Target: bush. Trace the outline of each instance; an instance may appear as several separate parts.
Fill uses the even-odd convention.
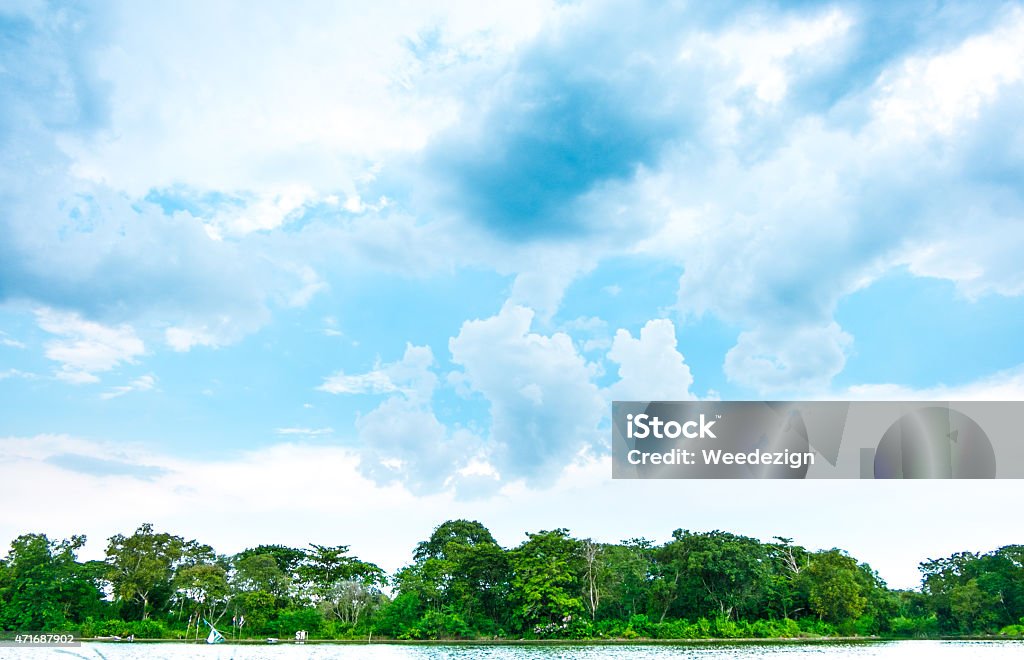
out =
[[[798,624],[801,631],[816,636],[835,636],[837,633],[835,627],[828,623],[812,617],[804,617],[799,620]]]
[[[684,619],[675,619],[677,620],[666,621],[652,625],[651,637],[658,639],[688,639],[693,637],[693,630],[691,625]]]
[[[744,627],[728,618],[721,615],[714,620],[712,630],[712,636],[725,639],[745,637]]]
[[[644,614],[633,614],[629,620],[626,629],[633,632],[633,637],[652,637],[652,624],[648,616]]]
[[[473,632],[460,615],[449,612],[430,611],[425,614],[410,633],[416,639],[465,639],[474,637]]]
[[[863,615],[854,622],[854,634],[861,636],[867,636],[879,634],[880,626],[878,621],[875,616],[867,615]]]
[[[150,619],[143,621],[133,621],[127,622],[117,619],[96,622],[88,618],[81,628],[81,637],[127,637],[132,635],[141,639],[160,639],[173,637],[165,624],[158,620]]]
[[[382,607],[373,617],[373,628],[377,633],[388,637],[409,639],[411,628],[417,623],[420,617],[421,605],[419,597],[414,593],[404,593],[399,595],[393,600]]]
[[[938,634],[938,621],[935,615],[925,617],[896,617],[890,620],[890,625],[892,634],[898,637],[917,638],[930,637]]]
[[[590,633],[593,637],[604,638],[622,638],[627,625],[620,620],[609,620],[605,619],[594,622],[590,625]]]
[[[285,638],[292,637],[298,630],[305,630],[313,637],[320,633],[323,627],[323,615],[315,608],[303,608],[301,609],[292,609],[280,611],[276,619],[268,624],[271,629],[275,630],[280,637]]]

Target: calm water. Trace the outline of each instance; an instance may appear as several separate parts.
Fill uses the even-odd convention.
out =
[[[854,644],[756,644],[734,645],[636,646],[410,646],[391,645],[369,646],[292,645],[239,647],[172,644],[85,644],[79,648],[22,649],[0,648],[0,660],[27,658],[34,660],[70,660],[75,657],[93,660],[177,660],[189,658],[216,660],[296,660],[308,658],[315,660],[439,660],[481,658],[492,660],[593,660],[606,658],[627,660],[665,660],[679,658],[714,660],[733,658],[782,660],[787,659],[810,660],[814,658],[876,658],[896,660],[923,658],[928,660],[1009,659],[1021,660],[1024,656],[1024,642],[994,641],[961,642],[902,641]]]

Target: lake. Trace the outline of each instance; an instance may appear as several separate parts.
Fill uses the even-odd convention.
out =
[[[710,660],[733,658],[784,660],[788,659],[807,660],[814,658],[873,658],[897,660],[922,657],[931,660],[988,660],[1024,658],[1024,641],[895,641],[862,643],[782,643],[653,645],[556,645],[534,646],[497,645],[491,646],[416,645],[303,645],[254,646],[163,644],[108,644],[86,643],[77,648],[0,648],[0,660],[27,658],[34,660],[70,660],[75,657],[93,660],[177,660],[189,658],[202,658],[212,660],[296,660],[308,658],[314,660],[438,660],[482,658],[489,660],[594,660],[598,659],[645,660],[691,659]]]

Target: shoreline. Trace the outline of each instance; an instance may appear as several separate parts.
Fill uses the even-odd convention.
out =
[[[813,645],[837,643],[874,643],[904,641],[987,641],[1022,642],[1024,637],[988,635],[984,636],[951,636],[920,638],[866,636],[763,638],[656,639],[652,638],[620,639],[455,639],[450,640],[348,639],[341,640],[327,639],[312,639],[299,643],[289,639],[281,639],[275,643],[269,643],[264,639],[224,640],[223,645],[247,646],[342,645],[367,646],[379,645],[444,646],[679,646],[713,645],[717,646],[740,645],[791,645],[806,644]],[[136,639],[131,642],[106,638],[83,638],[76,641],[93,643],[114,644],[130,643],[157,644],[173,643],[195,645],[205,645],[204,641],[173,639]]]

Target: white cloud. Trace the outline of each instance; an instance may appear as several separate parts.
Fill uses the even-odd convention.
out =
[[[119,397],[132,392],[148,391],[154,389],[156,385],[156,377],[151,374],[147,374],[133,380],[128,385],[114,387],[99,396],[103,399],[111,399]]]
[[[707,148],[695,159],[687,149],[667,156],[656,171],[637,180],[637,211],[652,209],[666,219],[659,229],[633,245],[642,254],[676,259],[683,268],[678,297],[680,311],[697,316],[708,312],[741,331],[723,366],[730,380],[757,392],[822,391],[843,367],[852,338],[834,323],[837,302],[894,269],[906,268],[915,275],[948,278],[969,298],[990,294],[1019,296],[1024,290],[1020,191],[1010,182],[1020,167],[1024,134],[1017,119],[1024,97],[1023,12],[1014,9],[987,31],[888,62],[875,84],[850,92],[827,113],[808,112],[796,98],[773,114],[762,114],[739,98],[710,94],[711,111],[699,137]],[[836,48],[842,66],[859,53]]]
[[[402,359],[393,363],[382,365],[378,363],[373,370],[362,374],[347,375],[340,371],[328,377],[317,389],[332,394],[385,394],[401,392],[411,399],[419,400],[429,400],[437,383],[437,377],[430,369],[434,364],[433,353],[429,347],[408,345]]]
[[[870,106],[879,120],[892,134],[904,134],[917,138],[932,133],[948,138],[966,122],[975,121],[984,105],[992,103],[1006,87],[1019,83],[1024,79],[1024,11],[1017,5],[1005,12],[995,28],[987,33],[969,37],[953,48],[941,53],[910,57],[885,73],[879,81],[879,94]]]
[[[29,372],[25,372],[21,370],[11,368],[6,370],[0,371],[0,380],[4,380],[10,378],[16,378],[33,379],[37,377],[36,375]]]
[[[838,9],[833,8],[810,18],[795,16],[782,18],[753,15],[741,18],[738,25],[733,26],[718,34],[704,35],[688,40],[680,57],[685,60],[713,56],[738,69],[733,76],[723,76],[739,89],[752,88],[760,101],[767,103],[778,103],[785,97],[791,76],[796,69],[803,75],[834,60],[854,20]]]
[[[524,478],[531,482],[546,482],[565,467],[581,449],[604,445],[605,438],[597,431],[598,423],[606,413],[606,402],[593,381],[598,369],[578,353],[569,334],[557,332],[549,336],[531,332],[534,311],[528,308],[507,303],[497,315],[486,319],[467,321],[449,342],[453,363],[462,367],[461,379],[464,385],[483,394],[490,404],[491,425],[489,447],[491,461],[506,479]]]
[[[889,383],[855,385],[829,396],[828,398],[871,401],[876,400],[916,401],[1024,401],[1024,364],[1010,369],[998,372],[971,382],[951,385],[940,384],[932,387],[918,388]]]
[[[474,53],[461,54],[477,60],[505,57],[514,46],[535,32],[549,10],[545,1],[488,3],[487,7],[459,1],[417,6],[385,1],[359,9],[330,2],[308,1],[287,8],[265,5],[255,12],[246,2],[223,2],[213,10],[203,2],[180,2],[172,8],[124,1],[115,6],[116,22],[100,64],[111,86],[111,136],[101,144],[84,143],[71,145],[81,170],[140,197],[150,188],[181,182],[219,191],[254,191],[258,201],[238,215],[217,220],[217,225],[236,233],[277,226],[295,205],[274,192],[308,187],[349,198],[357,194],[353,183],[383,157],[420,148],[431,134],[457,118],[458,101],[423,80],[426,66],[409,46],[424,33],[437,31],[437,47],[479,44]],[[424,58],[439,56],[421,43]]]
[[[919,585],[918,561],[963,550],[987,550],[1007,544],[1005,512],[996,507],[977,507],[977,501],[1013,501],[1020,488],[1012,481],[895,481],[873,483],[875,493],[866,494],[858,482],[683,482],[667,480],[612,481],[609,459],[575,461],[557,480],[539,489],[511,483],[483,498],[463,501],[448,493],[415,496],[398,485],[380,486],[359,473],[357,453],[343,448],[286,443],[211,460],[180,459],[139,447],[91,441],[71,436],[0,437],[0,501],[18,501],[19,507],[0,507],[0,548],[21,533],[40,530],[55,538],[85,533],[90,539],[82,554],[83,559],[102,559],[107,536],[130,532],[146,520],[167,531],[212,544],[218,552],[231,554],[262,543],[281,543],[300,548],[312,543],[351,545],[354,554],[393,572],[410,561],[412,549],[445,519],[465,518],[483,521],[503,546],[513,547],[524,541],[524,532],[568,526],[574,535],[610,542],[641,536],[662,544],[682,525],[695,530],[723,529],[770,540],[773,535],[783,535],[813,549],[840,546],[874,567],[891,586],[907,588]],[[637,502],[698,501],[702,506],[689,508],[685,522],[665,514],[663,506],[637,506]],[[800,502],[804,515],[782,521],[774,514],[780,502]],[[345,530],[327,529],[324,520],[345,519]],[[119,507],[108,507],[111,492],[117,493]],[[474,465],[466,470],[488,473],[486,466]],[[253,484],[272,483],[274,489],[254,488]],[[874,512],[869,521],[862,514],[866,508]]]
[[[166,329],[165,334],[165,339],[168,345],[174,350],[180,352],[186,352],[197,346],[211,346],[215,347],[219,344],[219,340],[215,334],[202,329],[192,329],[180,327],[171,327]]]
[[[693,382],[693,376],[682,354],[678,351],[674,325],[669,319],[656,319],[647,322],[641,330],[638,338],[633,338],[628,331],[621,329],[616,332],[608,357],[612,361],[618,364],[619,380],[607,389],[608,400],[689,400],[697,398],[689,390]]]
[[[334,433],[334,429],[330,427],[317,428],[299,427],[285,427],[275,429],[275,433],[279,435],[319,436],[324,435],[330,435]]]
[[[386,394],[391,395],[368,413],[359,416],[355,425],[361,448],[360,470],[378,483],[400,482],[415,493],[431,493],[443,490],[460,490],[459,470],[478,457],[481,448],[478,436],[465,429],[448,427],[438,420],[432,407],[432,399],[439,380],[434,372],[435,361],[430,347],[407,344],[402,360],[377,366],[374,370],[363,374],[347,375],[340,373],[330,376],[316,389],[333,394]]]
[[[465,429],[450,429],[439,421],[430,405],[400,395],[390,397],[369,413],[360,416],[355,425],[362,448],[360,466],[362,473],[382,484],[398,482],[416,494],[427,494],[444,490],[459,491],[459,471],[476,458],[480,450],[479,437]],[[494,489],[500,484],[495,480]]]
[[[563,245],[549,246],[543,244],[529,250],[533,253],[523,260],[524,265],[513,282],[509,303],[535,309],[542,321],[547,322],[557,311],[567,288],[578,276],[592,268],[596,262],[593,258],[577,254]]]
[[[20,349],[25,349],[27,345],[22,342],[11,338],[1,331],[0,332],[0,345],[11,348]]]
[[[766,392],[792,393],[821,391],[827,388],[832,378],[841,371],[845,364],[847,348],[853,339],[836,324],[832,323],[824,326],[810,326],[774,328],[767,326],[741,333],[737,343],[726,355],[724,367],[726,376],[734,382]]]
[[[364,374],[346,375],[340,372],[326,378],[323,384],[316,389],[335,394],[384,394],[394,392],[398,389],[392,382],[389,376],[383,370],[375,370]]]
[[[212,240],[205,220],[184,209],[165,210],[144,199],[153,187],[184,185],[182,181],[153,179],[136,189],[108,172],[101,152],[130,138],[136,126],[118,125],[118,113],[138,107],[131,98],[119,97],[123,104],[111,103],[110,91],[120,89],[98,59],[121,52],[115,38],[114,6],[28,8],[20,15],[22,35],[5,50],[0,66],[8,73],[0,83],[6,101],[0,115],[0,231],[5,237],[0,249],[1,299],[18,299],[78,312],[84,317],[107,323],[129,322],[133,327],[185,327],[193,338],[173,337],[179,350],[198,343],[225,345],[261,326],[268,318],[271,305],[304,305],[323,285],[303,259],[269,243],[263,232],[253,232],[247,242]],[[257,227],[267,227],[306,204],[305,184],[284,180],[253,197],[254,212],[241,219]],[[125,152],[124,171],[140,175],[161,149]],[[66,372],[62,377],[81,382],[94,380],[89,371]],[[160,106],[177,119],[183,97]],[[230,191],[203,189],[199,193],[214,199],[231,198]],[[185,169],[197,168],[211,159],[211,153],[197,155]],[[157,137],[173,145],[180,136],[161,134]],[[163,61],[162,55],[148,47],[141,50]]]
[[[82,319],[77,313],[63,312],[47,308],[36,309],[37,324],[48,333],[62,337],[45,343],[45,354],[48,359],[61,363],[60,369],[56,374],[59,379],[76,384],[99,382],[98,372],[106,372],[124,363],[135,363],[135,359],[145,353],[145,345],[130,325],[107,326]]]

